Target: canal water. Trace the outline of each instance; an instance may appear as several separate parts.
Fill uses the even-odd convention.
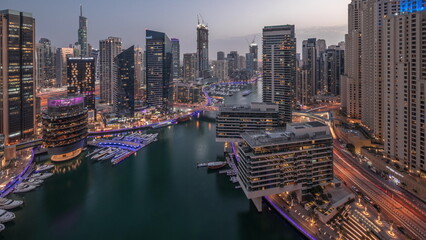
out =
[[[276,239],[291,240],[304,238],[276,213],[265,205],[265,211],[259,214],[254,207],[246,198],[241,189],[236,189],[227,176],[219,175],[217,171],[196,168],[196,163],[223,159],[223,144],[215,143],[215,128],[214,117],[207,114],[195,120],[155,131],[159,133],[159,140],[113,168],[110,163],[94,163],[84,156],[55,168],[56,174],[35,191],[21,195],[13,195],[9,197],[23,199],[25,203],[24,207],[15,211],[16,219],[11,223],[6,223],[6,230],[0,233],[0,239],[14,239],[25,240],[30,239],[53,240],[98,239],[208,239],[239,240],[256,239],[269,240]],[[259,100],[259,95],[255,92],[259,90],[255,85],[253,94],[242,98],[241,93],[229,98],[227,102],[247,102]]]

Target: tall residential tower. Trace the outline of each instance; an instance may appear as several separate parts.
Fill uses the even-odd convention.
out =
[[[100,66],[100,83],[101,97],[100,95],[101,100],[108,104],[113,104],[113,82],[115,77],[114,70],[114,59],[122,50],[122,45],[121,38],[115,37],[109,37],[108,39],[102,40],[99,43],[100,52],[99,56],[100,60],[99,62]]]
[[[296,76],[296,50],[295,25],[283,25],[279,26],[267,26],[263,28],[263,102],[278,104],[280,115],[280,125],[291,122],[292,110],[292,105],[294,93],[294,87]]]
[[[203,78],[208,77],[209,75],[209,60],[208,43],[209,45],[208,38],[208,26],[203,23],[199,22],[197,26],[197,45],[198,69],[198,77]]]

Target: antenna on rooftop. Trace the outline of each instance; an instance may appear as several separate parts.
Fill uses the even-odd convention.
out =
[[[83,16],[83,13],[82,4],[80,4],[80,16]]]

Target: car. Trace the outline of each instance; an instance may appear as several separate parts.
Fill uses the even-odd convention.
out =
[[[361,193],[360,192],[355,186],[352,186],[351,189],[357,193]]]
[[[364,196],[365,201],[366,201],[371,204],[373,204],[372,200],[367,196]]]

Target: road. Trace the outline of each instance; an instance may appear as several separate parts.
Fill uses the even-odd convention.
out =
[[[336,142],[334,151],[335,157],[334,165],[335,169],[335,174],[341,179],[348,184],[354,185],[375,202],[389,218],[399,225],[403,227],[416,239],[426,239],[426,216],[424,211],[411,202],[409,198],[402,194],[393,194],[393,190],[386,185],[371,176],[371,174],[362,169],[354,163],[354,159],[341,148]]]

